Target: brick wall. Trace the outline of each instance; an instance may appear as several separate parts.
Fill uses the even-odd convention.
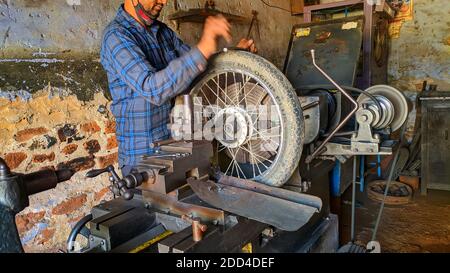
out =
[[[54,252],[65,248],[64,244],[73,225],[85,215],[89,213],[90,209],[102,201],[112,198],[107,187],[109,184],[106,173],[94,179],[86,179],[84,176],[87,170],[94,168],[102,168],[110,164],[117,166],[117,144],[115,136],[115,123],[109,110],[109,102],[101,93],[97,93],[92,101],[86,102],[79,101],[76,96],[57,97],[49,97],[49,90],[42,90],[26,101],[19,98],[12,100],[0,98],[0,153],[14,172],[27,173],[46,168],[58,169],[67,167],[75,169],[77,172],[70,181],[58,185],[55,189],[35,195],[30,198],[30,206],[15,217],[24,248],[28,252]]]

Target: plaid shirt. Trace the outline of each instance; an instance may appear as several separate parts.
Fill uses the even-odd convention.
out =
[[[113,100],[111,110],[116,119],[116,129],[119,146],[119,166],[130,165],[135,165],[142,155],[154,153],[149,144],[171,137],[168,126],[170,119],[171,99],[185,91],[196,77],[206,68],[206,60],[199,50],[185,45],[169,27],[163,23],[155,20],[153,24],[147,28],[141,25],[131,16],[121,6],[115,18],[107,27],[104,34],[101,50],[101,62],[107,73],[109,86]]]

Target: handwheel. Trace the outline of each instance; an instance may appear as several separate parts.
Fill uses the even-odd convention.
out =
[[[207,70],[196,80],[191,90],[195,109],[208,109],[208,115],[202,115],[202,124],[214,128],[213,136],[218,160],[218,165],[223,173],[240,178],[249,179],[272,186],[280,187],[291,177],[299,162],[302,151],[304,136],[304,119],[299,100],[292,86],[286,77],[272,64],[260,56],[242,50],[230,50],[215,55],[210,61]]]

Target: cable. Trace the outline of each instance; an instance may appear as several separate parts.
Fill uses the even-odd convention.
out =
[[[353,4],[353,5],[342,8],[329,10],[313,11],[312,14],[315,15],[327,15],[331,14],[331,15],[342,11],[347,12],[351,9],[357,5],[362,4],[360,3],[356,3],[358,4]]]
[[[262,3],[269,7],[278,9],[291,13],[291,11],[284,8],[278,6],[274,6],[269,4],[263,0],[261,0]]]
[[[393,175],[398,159],[401,147],[402,147],[405,141],[404,138],[405,133],[406,129],[406,122],[401,129],[400,140],[400,144],[394,155],[394,156],[389,174],[386,185],[386,188],[384,194],[377,217],[376,222],[372,235],[371,241],[375,241],[379,226],[381,222],[381,218],[383,213],[384,208],[387,195],[388,195],[389,189]]]
[[[340,86],[344,89],[348,91],[351,91],[366,95],[367,97],[371,98],[376,105],[377,105],[378,109],[382,109],[380,102],[377,100],[375,96],[364,90],[359,89],[354,87],[346,86]],[[319,84],[315,85],[306,85],[297,87],[296,90],[307,90],[326,89],[324,90],[336,89],[333,85],[325,84]]]
[[[78,235],[79,234],[81,233],[82,235],[82,231],[86,224],[93,219],[93,215],[92,214],[88,214],[80,220],[79,220],[71,231],[67,241],[67,248],[68,252],[72,252],[74,249],[74,242],[75,242]]]

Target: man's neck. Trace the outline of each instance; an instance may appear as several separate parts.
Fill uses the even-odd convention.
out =
[[[135,8],[132,3],[132,1],[125,1],[124,6],[124,10],[131,16],[140,24],[145,27],[145,25],[139,18],[136,12]]]

